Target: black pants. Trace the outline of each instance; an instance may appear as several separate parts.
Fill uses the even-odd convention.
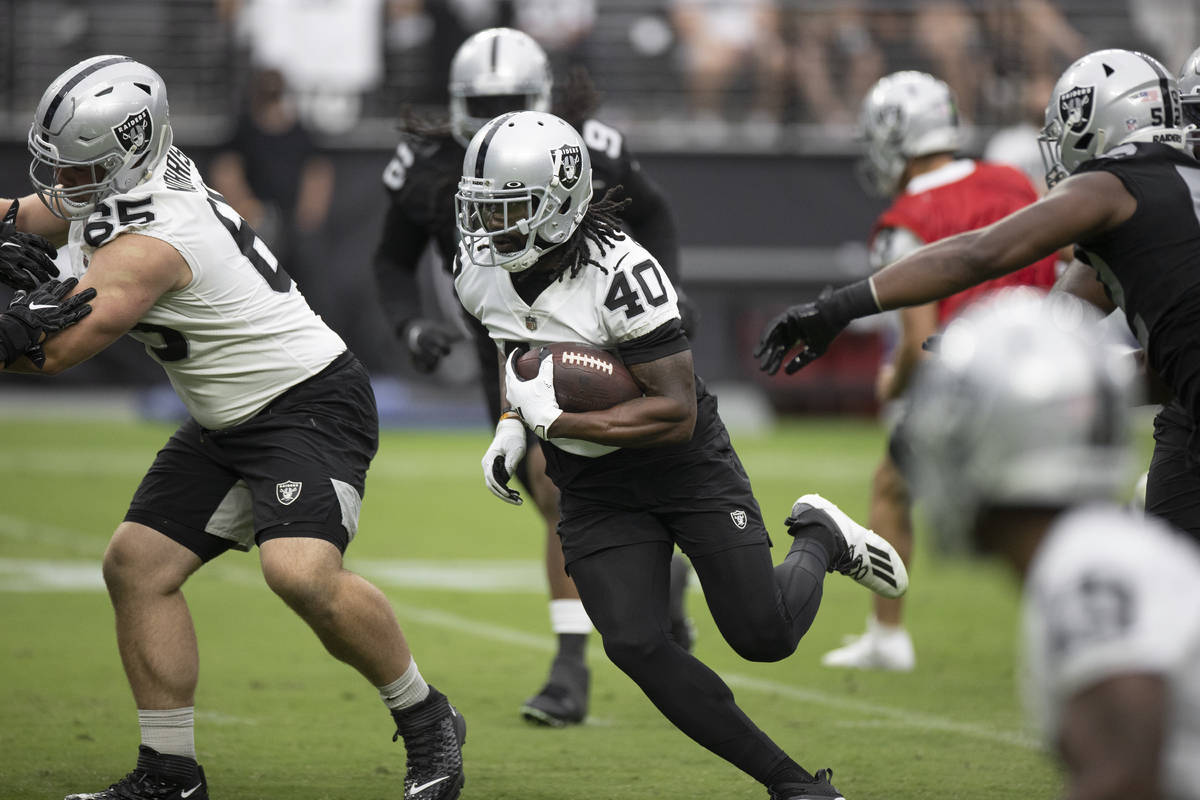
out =
[[[1195,423],[1180,404],[1173,402],[1166,405],[1156,417],[1154,427],[1155,447],[1149,470],[1146,495],[1146,511],[1165,520],[1200,542],[1200,441]]]
[[[604,549],[573,561],[570,570],[589,616],[602,637],[606,652],[615,665],[632,678],[666,717],[692,739],[763,783],[789,757],[737,707],[731,690],[719,676],[669,638],[667,616],[670,542],[651,541]],[[810,626],[819,607],[829,554],[813,539],[799,538],[779,567],[772,564],[769,546],[763,542],[691,558],[715,622],[728,643],[742,656],[753,661],[778,661],[790,655]]]

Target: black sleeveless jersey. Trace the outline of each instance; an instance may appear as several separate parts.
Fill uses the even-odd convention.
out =
[[[1082,260],[1094,268],[1113,301],[1124,310],[1131,329],[1147,352],[1148,361],[1196,421],[1200,419],[1200,162],[1168,145],[1151,143],[1121,145],[1103,156],[1084,163],[1075,172],[1106,171],[1118,177],[1137,202],[1137,210],[1127,221],[1107,232],[1078,243]]]
[[[382,235],[375,257],[375,271],[387,310],[394,316],[412,315],[416,310],[406,303],[388,303],[399,294],[414,294],[411,281],[425,248],[432,239],[447,271],[452,269],[458,239],[453,198],[460,178],[465,149],[448,135],[432,137],[404,134],[381,177],[390,198]],[[621,132],[594,119],[587,119],[577,128],[589,149],[593,171],[593,200],[599,200],[609,188],[620,184],[631,201],[622,213],[622,222],[638,242],[651,252],[672,280],[677,282],[679,256],[675,221],[662,190],[648,178],[626,148]]]

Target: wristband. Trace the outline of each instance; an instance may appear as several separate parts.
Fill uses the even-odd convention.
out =
[[[823,304],[832,319],[844,325],[853,320],[878,313],[880,309],[870,279],[866,278],[836,290],[826,298]]]
[[[521,419],[520,415],[515,408],[509,406],[502,410],[499,416],[499,420],[512,419]]]

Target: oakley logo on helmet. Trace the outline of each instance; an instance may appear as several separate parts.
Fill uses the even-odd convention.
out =
[[[1094,87],[1076,87],[1062,94],[1059,99],[1059,116],[1064,125],[1068,126],[1073,133],[1079,134],[1086,130],[1091,120],[1094,106]]]
[[[581,152],[579,146],[565,145],[552,152],[552,156],[558,164],[557,176],[564,188],[571,189],[580,178]]]
[[[135,153],[140,153],[146,150],[152,137],[152,123],[148,108],[143,108],[138,112],[128,115],[124,121],[112,129],[117,141],[126,152]]]

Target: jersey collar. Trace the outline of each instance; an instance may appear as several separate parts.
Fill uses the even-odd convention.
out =
[[[904,190],[905,194],[917,194],[961,180],[973,172],[977,165],[973,159],[956,159],[930,172],[924,173],[913,178],[909,181]]]

